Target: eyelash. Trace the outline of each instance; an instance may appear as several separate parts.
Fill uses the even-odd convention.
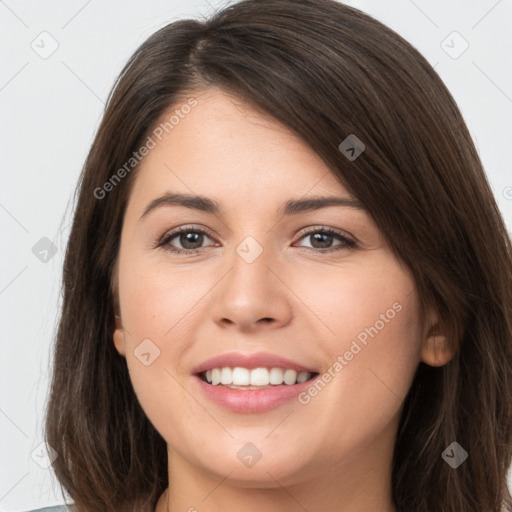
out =
[[[190,226],[183,226],[170,233],[154,246],[154,248],[158,248],[163,247],[164,249],[176,254],[185,254],[190,255],[200,252],[205,248],[189,249],[179,249],[170,245],[171,240],[182,233],[197,233],[206,235],[210,238],[213,238],[212,233],[208,230],[204,228],[197,228]],[[302,234],[299,240],[301,240],[310,235],[319,233],[322,234],[331,235],[337,238],[342,244],[331,248],[323,249],[318,249],[311,247],[303,247],[301,248],[318,253],[328,253],[336,251],[354,249],[358,247],[354,241],[347,238],[340,232],[331,228],[322,227],[313,229]]]

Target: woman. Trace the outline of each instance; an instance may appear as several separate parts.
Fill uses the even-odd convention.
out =
[[[452,97],[428,62],[400,36],[362,12],[331,0],[246,0],[226,8],[205,22],[187,20],[169,24],[149,38],[130,59],[116,83],[80,179],[76,211],[65,260],[63,309],[55,349],[54,369],[46,426],[47,441],[59,455],[53,465],[62,488],[74,500],[73,511],[307,511],[472,512],[511,510],[505,475],[512,459],[512,247],[467,127]]]

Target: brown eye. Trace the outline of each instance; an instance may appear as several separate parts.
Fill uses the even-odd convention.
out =
[[[187,249],[194,249],[199,248],[202,244],[203,240],[205,236],[203,233],[189,231],[189,232],[180,233],[173,238],[177,237],[177,241],[181,244],[182,248]]]
[[[156,246],[158,247],[162,247],[172,252],[179,253],[195,253],[200,251],[204,248],[203,245],[205,239],[211,239],[207,232],[203,229],[189,227],[185,227],[179,228],[168,235]]]
[[[302,246],[308,249],[315,249],[319,252],[329,252],[339,250],[354,248],[356,247],[356,243],[337,231],[330,228],[324,228],[312,230],[302,235],[301,240],[305,239],[310,241],[311,246]],[[333,244],[337,240],[341,243],[334,245]]]

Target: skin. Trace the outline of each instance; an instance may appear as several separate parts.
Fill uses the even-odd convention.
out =
[[[352,198],[315,152],[283,125],[212,86],[193,95],[199,102],[142,161],[126,208],[116,273],[120,307],[113,341],[118,352],[125,357],[136,394],[149,419],[167,442],[170,481],[156,508],[157,512],[238,510],[247,512],[316,511],[329,512],[396,511],[391,498],[391,462],[402,404],[420,360],[439,367],[452,357],[442,333],[421,335],[418,297],[410,271],[394,257],[380,231],[365,210],[352,207],[334,206],[287,216],[277,215],[278,208],[287,200],[315,196]],[[192,368],[211,356],[230,351],[275,353],[317,369],[322,376],[365,328],[373,326],[397,302],[402,308],[307,405],[293,400],[265,413],[241,414],[225,410],[202,395],[191,375]],[[165,192],[205,195],[217,201],[223,210],[219,216],[176,205],[162,205],[140,219],[147,205]],[[209,229],[211,233],[186,247],[202,248],[200,253],[176,254],[155,245],[174,229],[188,224]],[[254,262],[248,264],[235,250],[248,235],[254,238],[264,251]],[[357,242],[357,248],[346,247],[334,236],[321,246],[312,235],[324,225]],[[133,352],[148,337],[161,352],[149,365],[143,365]],[[241,463],[236,454],[249,441],[263,454],[260,460],[250,468]],[[188,241],[178,235],[168,244],[181,249]],[[435,332],[437,317],[432,310],[429,319]],[[324,254],[321,249],[329,246],[343,249]]]

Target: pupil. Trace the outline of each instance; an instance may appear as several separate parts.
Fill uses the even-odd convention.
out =
[[[317,233],[312,235],[314,240],[317,242],[320,242],[321,247],[316,247],[317,248],[327,248],[331,246],[333,236],[325,233]],[[313,248],[315,245],[313,242]],[[327,237],[327,241],[325,240]]]
[[[203,233],[186,233],[185,234],[181,234],[180,238],[180,242],[184,248],[189,249],[194,249],[198,247],[194,246],[194,244],[198,242],[202,242]],[[199,243],[199,246],[201,246],[201,243]],[[192,246],[188,245],[192,244]]]

